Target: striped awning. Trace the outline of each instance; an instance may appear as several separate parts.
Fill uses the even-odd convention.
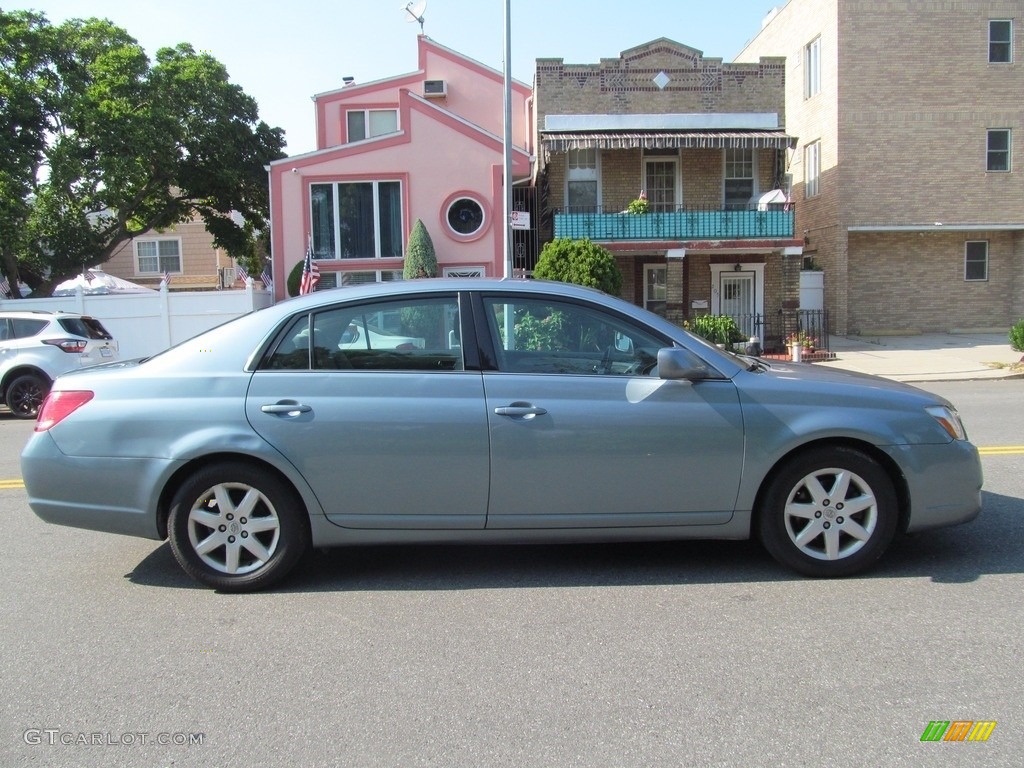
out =
[[[677,130],[673,131],[597,131],[541,132],[541,145],[549,152],[562,152],[579,149],[716,149],[725,148],[748,149],[794,149],[799,139],[777,130],[717,131],[693,130]]]

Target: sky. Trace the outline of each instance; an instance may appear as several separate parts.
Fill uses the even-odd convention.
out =
[[[363,84],[417,70],[416,38],[421,26],[406,12],[406,2],[399,0],[112,0],[15,0],[5,3],[5,10],[32,10],[44,13],[52,24],[71,18],[100,17],[122,27],[144,47],[152,60],[158,49],[187,41],[197,50],[208,52],[226,66],[230,79],[258,102],[261,120],[285,130],[286,152],[292,156],[315,150],[315,128],[312,95],[340,88],[346,75]],[[594,63],[663,36],[701,51],[705,57],[731,61],[757,33],[766,14],[787,0],[506,0],[510,3],[511,75],[531,86],[536,58],[563,58],[568,65]],[[504,71],[505,0],[427,0],[422,31],[437,43],[499,71]]]

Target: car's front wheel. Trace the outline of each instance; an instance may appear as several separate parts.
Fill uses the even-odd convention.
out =
[[[309,546],[310,533],[307,513],[291,488],[272,474],[242,462],[222,462],[200,469],[184,482],[173,497],[168,520],[168,533],[174,555],[184,570],[196,580],[222,591],[235,592],[253,591],[271,586],[286,576],[300,560]]]
[[[788,461],[776,474],[764,497],[757,519],[757,529],[763,545],[778,561],[805,575],[820,577],[836,577],[854,574],[873,564],[885,551],[895,536],[898,519],[898,504],[892,481],[881,465],[862,451],[842,446],[833,446],[805,452]]]
[[[10,382],[5,394],[5,402],[14,416],[25,419],[35,419],[44,400],[50,389],[50,383],[40,376],[33,374],[22,374]]]

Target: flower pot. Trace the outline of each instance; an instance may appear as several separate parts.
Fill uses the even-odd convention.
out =
[[[790,351],[791,361],[796,362],[802,362],[802,354],[803,348],[799,345],[793,344],[795,345],[790,345]]]

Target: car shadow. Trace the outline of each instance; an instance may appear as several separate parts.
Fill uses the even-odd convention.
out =
[[[287,580],[273,590],[278,593],[303,593],[361,591],[411,591],[711,584],[797,581],[804,578],[778,564],[754,541],[674,541],[670,542],[532,545],[399,545],[344,547],[313,550]],[[880,563],[856,579],[928,578],[937,583],[967,583],[986,575],[1024,572],[1024,499],[983,493],[983,512],[970,524],[899,537]],[[147,586],[205,589],[182,572],[166,542],[141,561],[126,577],[136,584]]]

